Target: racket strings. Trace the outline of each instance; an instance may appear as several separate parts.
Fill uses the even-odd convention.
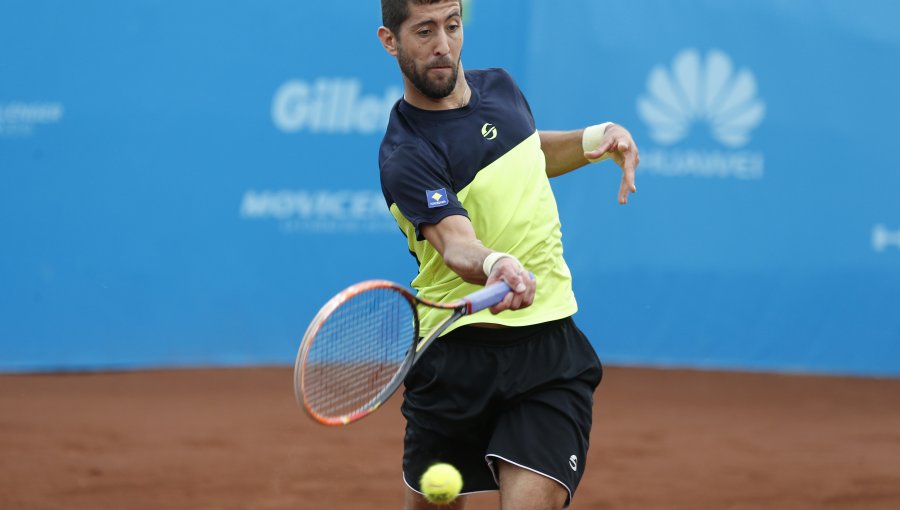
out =
[[[374,288],[356,295],[343,303],[324,319],[309,348],[302,374],[305,401],[316,414],[331,418],[346,417],[365,410],[379,403],[373,401],[395,378],[412,346],[415,333],[415,318],[412,306],[402,294],[390,288]]]

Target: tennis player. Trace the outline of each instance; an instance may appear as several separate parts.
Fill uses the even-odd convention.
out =
[[[629,131],[610,122],[566,132],[537,131],[527,100],[508,73],[501,69],[464,71],[460,58],[463,44],[462,6],[455,0],[382,0],[383,25],[377,35],[387,52],[397,59],[404,80],[404,96],[393,108],[379,154],[382,187],[387,203],[418,263],[418,274],[411,284],[421,296],[440,302],[455,299],[502,279],[513,289],[498,306],[462,319],[430,347],[406,378],[402,412],[407,420],[403,460],[407,510],[433,508],[418,491],[421,474],[435,461],[456,465],[464,479],[463,494],[499,490],[503,510],[559,509],[568,506],[584,472],[591,426],[593,393],[602,376],[602,366],[590,343],[570,317],[578,310],[563,252],[557,207],[548,179],[609,156],[624,170],[618,197],[622,205],[635,190],[634,173],[640,157]],[[421,307],[422,336],[442,318],[441,312]],[[465,508],[463,495],[450,508]]]

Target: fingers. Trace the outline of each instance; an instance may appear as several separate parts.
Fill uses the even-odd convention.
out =
[[[638,151],[629,133],[624,128],[614,127],[616,130],[610,140],[601,145],[610,147],[610,156],[623,171],[622,179],[620,185],[618,195],[618,202],[623,205],[627,203],[629,194],[636,192],[635,175],[636,168],[640,160]],[[601,156],[592,153],[586,153],[586,157],[590,154],[593,159]]]
[[[507,293],[503,300],[499,303],[490,308],[491,313],[496,314],[506,310],[516,310],[528,307],[533,303],[535,288],[533,283],[528,289],[520,293],[514,292]]]
[[[586,159],[590,160],[594,159],[598,159],[611,150],[614,150],[614,146],[616,145],[617,141],[615,137],[609,137],[602,142],[596,149],[584,153]]]
[[[635,172],[637,164],[637,156],[631,151],[627,151],[619,158],[615,158],[617,163],[622,168],[623,172],[622,178],[620,186],[618,199],[620,204],[627,204],[628,194],[636,192],[635,177]]]
[[[601,158],[605,153],[626,153],[632,150],[633,144],[627,132],[623,133],[616,133],[605,139],[596,149],[584,153],[585,158],[589,160],[593,160]]]
[[[617,135],[610,144],[610,150],[614,152],[618,152],[623,153],[630,149],[630,144],[627,137],[621,135]]]
[[[505,310],[516,310],[530,306],[533,302],[536,289],[536,281],[517,263],[510,259],[500,259],[496,265],[486,285],[489,285],[503,280],[510,288],[511,292],[507,293],[502,301],[490,308],[491,313],[497,314]],[[509,261],[508,263],[502,261]]]
[[[525,278],[522,277],[522,271],[520,268],[513,276],[504,278],[508,286],[509,285],[515,294],[520,294],[524,293],[527,289]]]
[[[622,181],[620,185],[618,196],[618,203],[622,205],[627,204],[628,196],[632,192],[627,181],[627,178],[623,175]]]
[[[530,279],[525,271],[521,270],[512,278],[507,282],[514,291],[507,295],[512,297],[508,308],[513,310],[523,308],[528,306],[532,303],[535,289],[534,281]]]
[[[505,310],[509,309],[512,303],[512,297],[514,294],[510,291],[504,298],[501,302],[495,305],[490,308],[491,313],[495,315]]]

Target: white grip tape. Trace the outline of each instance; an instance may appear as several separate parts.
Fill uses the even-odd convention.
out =
[[[489,277],[491,273],[493,267],[499,259],[506,257],[511,258],[521,267],[521,264],[515,256],[506,253],[500,252],[493,252],[486,256],[483,262],[483,271],[486,277]]]
[[[582,147],[584,152],[589,152],[595,150],[600,146],[607,127],[613,124],[612,122],[606,122],[604,123],[590,126],[584,129],[582,140]],[[609,152],[606,152],[599,157],[594,159],[588,158],[588,161],[592,163],[601,161],[609,158]]]

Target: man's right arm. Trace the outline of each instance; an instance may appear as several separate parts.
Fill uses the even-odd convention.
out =
[[[489,274],[485,274],[484,261],[494,252],[483,245],[477,238],[471,223],[467,217],[460,215],[452,215],[444,218],[435,224],[422,224],[421,229],[422,236],[441,254],[445,264],[467,282],[482,285],[490,285],[504,280],[512,290],[499,304],[491,308],[491,313],[498,313],[503,310],[525,308],[533,302],[536,285],[535,281],[527,276],[527,272],[513,256],[505,256],[498,258],[488,270]]]

